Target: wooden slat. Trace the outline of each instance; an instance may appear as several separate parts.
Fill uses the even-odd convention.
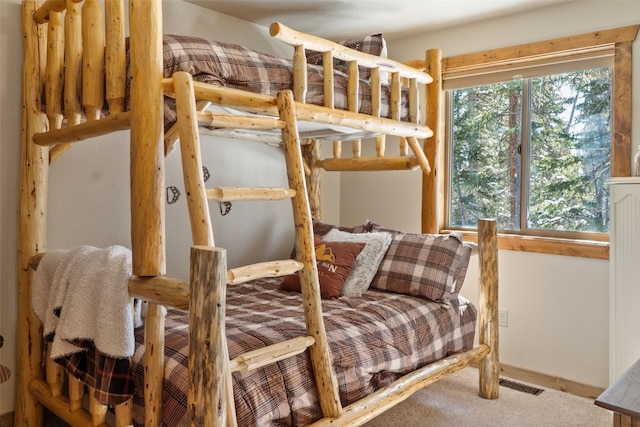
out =
[[[100,403],[95,396],[95,390],[93,387],[89,387],[89,412],[91,415],[92,423],[95,427],[106,423],[106,417],[108,409],[108,406]]]
[[[99,120],[102,108],[104,104],[105,64],[105,25],[103,12],[98,0],[85,0],[82,10],[83,67],[82,85],[82,101],[87,120]]]
[[[243,129],[266,130],[281,129],[284,125],[282,121],[275,117],[254,116],[233,114],[225,114],[208,111],[197,112],[197,119],[199,124],[203,126],[220,127]]]
[[[45,381],[36,378],[29,385],[29,390],[37,400],[44,403],[49,410],[62,420],[70,425],[81,427],[95,427],[88,411],[80,410],[70,411],[68,400],[63,396],[53,397]],[[109,427],[109,424],[103,424],[99,427]],[[24,425],[32,425],[25,422]]]
[[[82,18],[81,5],[78,3],[73,3],[72,0],[67,0],[67,9],[65,17],[65,60],[64,83],[64,109],[67,119],[68,127],[75,126],[81,122],[82,114],[81,98],[82,86],[82,58],[83,54],[82,35]]]
[[[64,383],[65,372],[63,367],[55,362],[50,358],[51,350],[52,343],[47,343],[46,348],[45,371],[45,375],[46,381],[49,386],[51,391],[51,395],[54,397],[58,396],[62,394],[62,390]]]
[[[297,272],[303,268],[303,264],[294,260],[278,260],[274,261],[268,261],[235,268],[228,270],[226,276],[227,283],[230,285],[234,285],[243,283],[260,278],[271,277],[277,277]]]
[[[305,337],[298,337],[255,350],[244,353],[236,357],[230,361],[230,368],[232,372],[240,371],[245,372],[257,369],[261,367],[269,365],[301,353],[315,343],[315,339],[309,335]]]
[[[375,157],[345,158],[329,158],[316,161],[315,166],[328,171],[373,171],[396,170],[413,170],[420,166],[418,162],[413,156],[387,156],[383,158]]]
[[[334,76],[333,57],[331,51],[323,52],[323,86],[324,106],[330,108],[334,108],[335,97]]]
[[[106,43],[105,51],[106,59],[106,97],[109,107],[109,113],[112,114],[124,111],[124,106],[126,75],[125,27],[124,4],[124,0],[105,0]]]
[[[84,395],[85,390],[85,386],[81,381],[74,377],[70,375],[68,379],[69,410],[72,412],[82,408],[82,403]]]
[[[83,123],[76,126],[54,130],[36,134],[33,139],[35,144],[43,146],[50,146],[58,144],[66,144],[85,140],[91,138],[108,134],[115,131],[126,130],[131,127],[131,112],[122,112],[99,120]]]
[[[133,400],[131,399],[126,402],[118,405],[114,407],[115,415],[115,427],[127,427],[133,425]]]
[[[295,196],[295,190],[287,188],[269,187],[218,187],[205,190],[209,199],[219,201],[234,201],[238,200],[244,201],[255,200],[280,200],[289,199]]]
[[[132,297],[141,299],[151,303],[163,305],[185,310],[189,309],[189,283],[178,279],[169,278],[165,276],[153,276],[149,277],[131,276],[128,282],[128,287],[129,293]]]
[[[61,109],[62,105],[62,100],[61,95],[63,91],[64,69],[64,32],[63,17],[61,12],[51,12],[49,24],[47,26],[47,58],[45,82],[46,110],[50,129],[57,129],[61,127],[63,118]]]
[[[305,49],[303,45],[294,46],[293,65],[293,89],[294,97],[297,102],[306,102],[307,82],[307,63]]]

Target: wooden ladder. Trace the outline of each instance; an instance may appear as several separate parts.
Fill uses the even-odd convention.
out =
[[[223,344],[225,360],[221,362],[224,366],[219,381],[224,383],[225,396],[220,396],[226,410],[208,410],[202,409],[202,413],[190,413],[190,425],[236,426],[231,376],[231,372],[253,370],[299,354],[309,349],[321,406],[325,417],[336,417],[342,412],[337,383],[331,369],[329,348],[324,327],[314,247],[311,213],[307,196],[302,157],[296,119],[295,102],[291,91],[283,91],[277,95],[279,118],[250,115],[239,121],[236,115],[229,126],[237,127],[242,121],[250,129],[281,129],[289,188],[225,187],[205,189],[203,177],[195,98],[192,77],[186,73],[176,73],[173,78],[177,109],[182,165],[194,246],[215,247],[208,205],[208,199],[217,201],[274,200],[291,199],[296,233],[296,259],[269,261],[226,270],[226,260],[223,265],[227,274],[220,274],[221,281],[231,286],[259,278],[281,276],[298,272],[300,279],[307,331],[306,335],[245,353],[228,360],[228,350],[225,339]],[[190,402],[188,410],[198,412],[202,402]]]

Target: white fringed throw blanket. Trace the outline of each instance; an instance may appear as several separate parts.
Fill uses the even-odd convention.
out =
[[[35,276],[32,300],[34,312],[43,323],[45,337],[54,337],[51,352],[52,359],[70,355],[85,350],[73,344],[75,340],[91,340],[99,352],[115,358],[128,358],[134,354],[134,328],[142,324],[139,311],[128,293],[128,280],[131,274],[131,251],[123,246],[112,246],[104,248],[97,248],[90,246],[82,246],[74,249],[54,251],[46,254],[40,262]]]

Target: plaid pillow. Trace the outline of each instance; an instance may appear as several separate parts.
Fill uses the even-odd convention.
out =
[[[458,294],[464,278],[462,274],[463,259],[465,255],[470,255],[470,251],[466,251],[461,235],[454,233],[448,235],[426,234],[411,234],[397,233],[394,238],[385,256],[371,285],[372,288],[384,290],[426,298],[438,302],[445,302]]]
[[[385,50],[386,44],[382,34],[375,34],[356,39],[349,39],[338,42],[340,44],[351,49],[376,56],[381,56]],[[322,52],[306,50],[307,63],[317,65],[323,65],[323,56]],[[334,69],[346,73],[348,72],[348,64],[344,61],[334,58]],[[369,79],[371,73],[369,68],[365,67],[359,67],[359,74],[361,79]]]

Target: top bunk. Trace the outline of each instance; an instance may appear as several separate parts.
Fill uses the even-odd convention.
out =
[[[270,35],[294,47],[292,59],[283,59],[234,44],[209,41],[200,38],[162,34],[159,28],[150,40],[148,34],[139,34],[135,29],[158,21],[159,6],[131,1],[130,13],[132,28],[130,38],[125,37],[125,13],[123,0],[106,0],[104,13],[97,0],[76,1],[48,0],[31,14],[38,25],[46,23],[49,43],[40,43],[40,56],[34,59],[33,67],[44,67],[45,81],[38,82],[36,90],[43,92],[41,110],[46,113],[49,131],[34,137],[36,144],[54,146],[137,126],[131,122],[141,108],[149,127],[163,134],[167,153],[177,140],[173,102],[174,90],[171,78],[175,72],[186,71],[194,76],[198,104],[202,112],[197,116],[201,125],[215,130],[219,120],[234,109],[261,115],[277,116],[275,97],[280,90],[292,90],[299,105],[296,111],[299,120],[325,125],[322,131],[301,132],[302,139],[352,140],[381,135],[393,135],[410,139],[411,150],[417,151],[413,140],[432,137],[433,133],[425,120],[424,96],[426,85],[433,81],[430,74],[377,55],[384,44],[383,38],[356,40],[352,48],[293,30],[277,22],[270,26]],[[421,166],[428,172],[428,166],[423,156],[415,154],[411,167]],[[162,130],[158,124],[158,102],[162,102]],[[228,110],[203,111],[212,104]],[[136,74],[145,76],[144,81],[135,81]],[[378,148],[377,157],[382,157],[384,149]],[[236,136],[247,137],[246,129]],[[63,147],[53,149],[53,157]],[[157,102],[148,101],[157,95]]]
[[[197,40],[199,47],[227,58],[227,64],[209,60],[210,71],[194,73],[193,62],[165,61],[166,57],[176,57],[185,46],[175,40],[194,43],[194,39],[163,36],[161,1],[130,1],[128,17],[131,35],[127,39],[124,24],[126,20],[124,0],[105,0],[104,14],[99,0],[70,1],[48,0],[41,5],[31,1],[23,2],[25,45],[24,87],[27,115],[23,138],[49,150],[42,150],[43,162],[49,164],[76,142],[122,130],[130,129],[132,224],[132,244],[135,273],[142,276],[165,274],[163,235],[164,156],[171,151],[178,138],[178,132],[166,116],[176,91],[172,77],[180,67],[194,75],[194,93],[198,124],[213,132],[229,132],[218,128],[231,127],[243,137],[279,114],[275,92],[288,89],[294,93],[296,117],[299,121],[324,125],[333,131],[351,128],[357,131],[323,138],[311,136],[300,141],[308,145],[307,176],[319,168],[327,170],[393,170],[422,168],[426,177],[435,158],[435,145],[428,142],[437,140],[441,98],[440,84],[427,73],[400,63],[292,30],[277,22],[270,27],[271,35],[294,47],[293,59],[285,61],[241,47]],[[229,63],[239,67],[238,55],[270,61],[268,68],[280,62],[290,80],[263,92],[264,84],[249,85],[232,81]],[[434,49],[427,54],[427,70],[439,76],[440,52]],[[362,157],[361,136],[373,136],[376,156]],[[399,138],[399,155],[387,155],[385,145],[387,135]],[[320,159],[319,140],[333,140],[333,156]],[[352,139],[352,157],[342,156],[342,138]],[[318,211],[314,186],[309,184],[312,213]],[[213,105],[227,110],[214,112],[204,111]],[[309,64],[309,58],[314,56],[322,65]],[[256,75],[263,76],[264,71],[254,71]]]

